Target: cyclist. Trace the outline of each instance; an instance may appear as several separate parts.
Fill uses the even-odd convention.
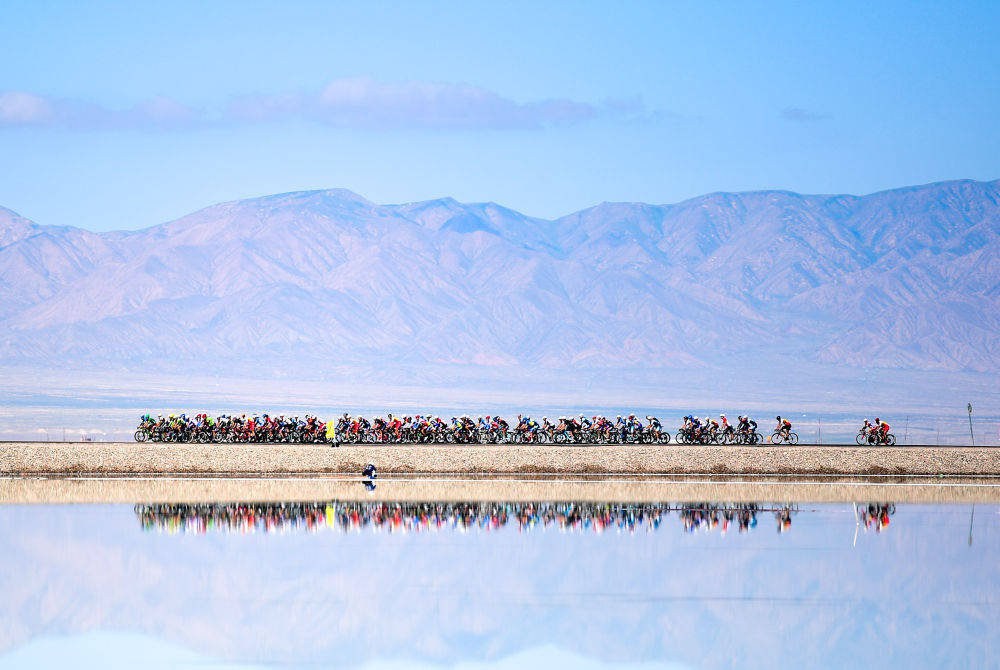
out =
[[[566,428],[569,432],[573,440],[580,441],[580,432],[582,428],[582,424],[572,417],[567,417],[565,420]]]
[[[725,414],[720,414],[721,424],[721,435],[725,437],[726,436],[730,436],[735,434],[734,427],[729,423],[727,418]]]
[[[618,436],[619,441],[624,441],[626,436],[627,428],[627,424],[621,415],[617,415],[613,430]]]
[[[878,433],[878,440],[881,444],[887,442],[887,435],[889,431],[889,424],[880,420],[877,416],[876,420],[876,424]]]
[[[691,423],[691,434],[695,440],[700,440],[704,429],[703,422],[701,418],[692,416]]]
[[[518,418],[518,422],[515,428],[515,432],[520,433],[525,433],[529,430],[530,417],[520,415],[519,413]]]
[[[792,425],[787,419],[783,420],[779,414],[776,418],[778,423],[775,432],[780,434],[787,439],[791,431]]]

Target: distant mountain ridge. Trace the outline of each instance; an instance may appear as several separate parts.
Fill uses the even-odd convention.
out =
[[[214,205],[165,224],[137,231],[96,233],[76,228],[41,226],[0,208],[0,354],[7,363],[50,364],[174,361],[208,365],[251,357],[278,366],[300,360],[334,361],[347,366],[472,364],[491,367],[522,366],[615,368],[620,366],[699,367],[738,357],[747,360],[801,359],[824,363],[912,369],[994,371],[1000,364],[1000,183],[962,180],[891,190],[864,196],[817,196],[778,191],[709,194],[671,205],[604,203],[552,221],[529,217],[493,203],[463,204],[449,198],[401,205],[378,205],[344,189],[288,193]]]

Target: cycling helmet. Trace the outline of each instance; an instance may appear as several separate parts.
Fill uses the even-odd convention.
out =
[[[779,414],[776,418],[776,420],[781,420],[781,418]]]
[[[721,414],[720,417],[721,418],[725,418],[726,416],[725,414]]]

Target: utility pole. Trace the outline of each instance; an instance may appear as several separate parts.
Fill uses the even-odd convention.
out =
[[[904,430],[904,435],[903,444],[907,444],[908,426],[908,416],[907,414]]]
[[[975,446],[973,428],[972,419],[971,419],[973,408],[971,404],[972,403],[968,403],[967,410],[968,410],[970,430],[971,446]]]
[[[818,436],[817,440],[818,444],[822,444],[822,431],[821,418],[819,418],[818,421]]]

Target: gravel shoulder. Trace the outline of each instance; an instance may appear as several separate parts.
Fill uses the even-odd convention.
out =
[[[366,463],[374,463],[380,473],[403,474],[421,473],[446,474],[576,474],[885,475],[940,475],[985,476],[1000,475],[1000,449],[967,447],[902,447],[888,448],[817,446],[795,447],[589,446],[391,446],[193,445],[163,445],[128,443],[82,443],[2,442],[0,446],[0,474],[15,475],[48,474],[75,475],[202,474],[266,476],[288,474],[359,474]]]

